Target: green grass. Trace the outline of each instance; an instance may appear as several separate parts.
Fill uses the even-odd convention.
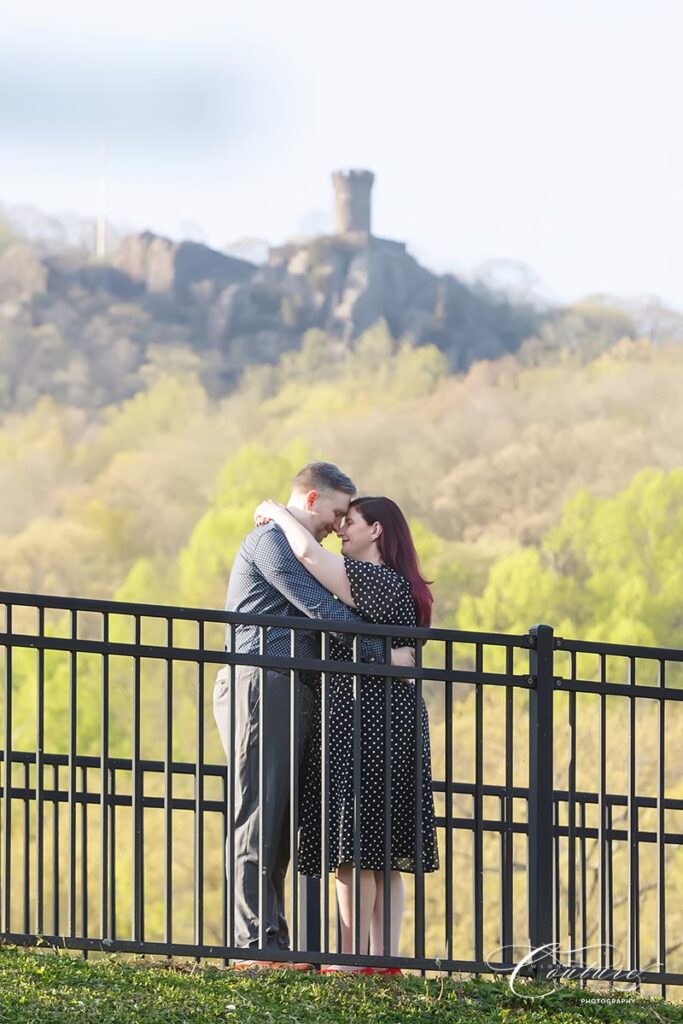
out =
[[[0,1023],[9,1024],[214,1024],[230,1022],[281,1022],[289,1024],[328,1024],[351,1021],[361,1024],[398,1024],[404,1022],[473,1022],[555,1022],[565,1024],[582,1021],[683,1022],[683,1006],[624,994],[616,1005],[595,1003],[595,994],[568,985],[539,999],[545,989],[534,983],[525,987],[532,999],[513,995],[505,981],[463,980],[441,978],[362,976],[321,976],[282,970],[245,973],[217,967],[118,960],[113,957],[87,962],[65,952],[24,950],[0,945]]]

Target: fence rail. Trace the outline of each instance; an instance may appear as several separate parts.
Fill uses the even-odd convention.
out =
[[[354,954],[342,954],[330,879],[301,879],[297,873],[298,769],[294,752],[290,760],[290,866],[285,900],[293,947],[280,958],[323,964],[356,964],[471,973],[510,972],[529,951],[547,948],[520,972],[531,973],[567,962],[583,970],[596,963],[606,980],[628,970],[639,985],[683,985],[683,914],[680,887],[683,876],[683,777],[674,757],[683,741],[683,651],[567,640],[543,625],[519,635],[427,629],[399,630],[426,643],[414,671],[389,665],[392,627],[363,624],[363,636],[383,639],[385,663],[359,661],[359,639],[352,662],[296,656],[296,637],[303,631],[319,634],[326,655],[331,634],[353,634],[354,626],[299,618],[255,617],[208,610],[0,592],[4,615],[0,644],[4,673],[0,703],[0,939],[29,945],[47,943],[89,952],[114,951],[227,959],[246,955],[235,943],[234,851],[235,757],[225,758],[211,715],[212,684],[216,667],[231,666],[233,707],[236,668],[243,665],[285,673],[290,681],[289,750],[299,748],[297,674],[318,673],[322,692],[323,795],[329,782],[328,699],[333,676],[353,676],[355,689],[356,801],[359,797],[360,686],[366,676],[385,680],[385,735],[389,735],[391,679],[404,679],[429,706],[440,870],[409,876],[406,922],[400,954],[390,955],[390,914],[384,916],[382,956],[361,949],[356,925]],[[276,626],[291,630],[293,656],[276,658],[267,653],[268,628]],[[236,652],[236,631],[243,624],[257,625],[263,639],[259,655]],[[329,843],[323,796],[323,862]],[[272,959],[262,943],[249,957]],[[354,871],[356,907],[360,896],[360,872]],[[388,878],[385,874],[384,903],[389,906]],[[384,841],[389,849],[387,812]]]

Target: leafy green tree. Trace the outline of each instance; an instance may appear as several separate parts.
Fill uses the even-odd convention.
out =
[[[667,472],[647,468],[636,475],[629,486],[610,499],[599,499],[584,489],[567,503],[559,526],[549,531],[539,548],[520,548],[498,559],[492,567],[482,596],[464,596],[456,621],[461,628],[522,632],[535,622],[551,622],[559,632],[587,639],[672,647],[683,647],[683,620],[680,613],[680,595],[683,582],[683,468]]]
[[[266,496],[285,501],[289,496],[291,481],[296,472],[313,457],[302,443],[296,443],[279,452],[269,451],[260,444],[246,445],[230,458],[220,472],[213,503],[197,523],[178,559],[177,588],[178,600],[203,606],[222,606],[230,568],[243,537],[253,528],[253,515],[256,507]]]

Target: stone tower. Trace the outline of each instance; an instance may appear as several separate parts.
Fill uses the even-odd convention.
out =
[[[363,232],[369,235],[371,228],[371,191],[374,180],[374,174],[367,170],[336,171],[332,176],[335,190],[335,224],[334,229],[336,234],[343,234],[355,232]]]

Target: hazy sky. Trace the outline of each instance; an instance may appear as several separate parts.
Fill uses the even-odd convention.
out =
[[[469,274],[488,260],[519,260],[536,270],[551,298],[570,300],[596,290],[628,295],[651,293],[683,309],[683,131],[683,0],[346,0],[342,5],[323,0],[115,0],[4,0],[0,46],[0,202],[92,215],[97,211],[102,139],[108,145],[108,207],[112,222],[175,236],[192,235],[218,247],[247,235],[279,243],[292,236],[331,228],[331,171],[338,167],[369,167],[376,172],[373,213],[375,233],[406,241],[413,255],[435,270]]]

